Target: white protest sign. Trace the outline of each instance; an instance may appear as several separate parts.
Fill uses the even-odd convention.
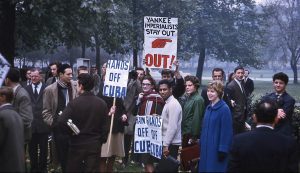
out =
[[[171,69],[173,63],[177,58],[177,38],[178,22],[178,18],[161,17],[157,17],[145,16],[144,19],[144,45],[143,56],[146,67],[153,68],[160,68]]]
[[[127,86],[128,77],[129,67],[129,61],[109,60],[108,59],[106,71],[105,80],[103,88],[103,94],[104,96],[113,97],[120,97],[118,98],[124,97],[126,96]]]
[[[134,153],[149,153],[150,151],[150,142],[148,126],[146,120],[146,116],[141,116],[137,115],[136,118],[135,130],[134,135]]]
[[[6,59],[0,54],[0,85],[1,87],[3,83],[10,68],[10,65]]]
[[[153,156],[160,159],[162,154],[162,120],[160,116],[157,116],[147,115],[145,116],[138,116],[136,117],[136,121],[134,141],[134,153],[149,153]]]

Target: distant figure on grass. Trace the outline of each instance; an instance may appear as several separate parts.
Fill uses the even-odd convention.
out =
[[[275,101],[271,100],[262,100],[256,105],[253,117],[257,125],[255,129],[251,131],[240,134],[234,136],[233,141],[232,148],[230,152],[230,157],[228,169],[228,172],[295,172],[299,172],[298,165],[299,164],[298,160],[297,143],[292,137],[280,134],[275,131],[274,128],[275,125],[278,120],[277,115],[278,111],[278,107]]]
[[[247,97],[251,96],[251,95],[254,90],[254,83],[252,79],[250,78],[249,77],[250,71],[247,69],[245,69],[244,78],[244,86],[246,94]]]

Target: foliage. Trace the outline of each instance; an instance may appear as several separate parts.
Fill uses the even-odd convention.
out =
[[[294,84],[298,83],[297,65],[299,61],[300,57],[300,39],[299,41],[300,33],[300,6],[299,1],[291,0],[277,0],[275,1],[270,1],[270,3],[263,7],[264,13],[266,14],[265,19],[272,27],[269,28],[269,33],[266,37],[268,41],[266,48],[270,49],[280,55],[280,56],[274,57],[276,58],[282,61],[289,61],[289,62],[294,74]],[[269,58],[273,58],[275,54],[270,54]]]

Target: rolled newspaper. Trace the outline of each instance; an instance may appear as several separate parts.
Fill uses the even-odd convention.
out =
[[[71,119],[68,119],[67,124],[74,133],[76,135],[77,135],[81,132],[80,131],[76,125],[74,124],[73,123]]]

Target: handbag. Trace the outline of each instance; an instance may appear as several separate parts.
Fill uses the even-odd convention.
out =
[[[182,149],[180,154],[181,164],[184,171],[187,171],[192,169],[197,163],[200,158],[200,147],[198,143],[194,144],[196,145],[189,146]]]
[[[178,172],[178,169],[180,165],[180,162],[178,160],[173,157],[169,155],[169,156],[166,157],[164,156],[163,155],[159,162],[157,166],[156,167],[154,172]]]

